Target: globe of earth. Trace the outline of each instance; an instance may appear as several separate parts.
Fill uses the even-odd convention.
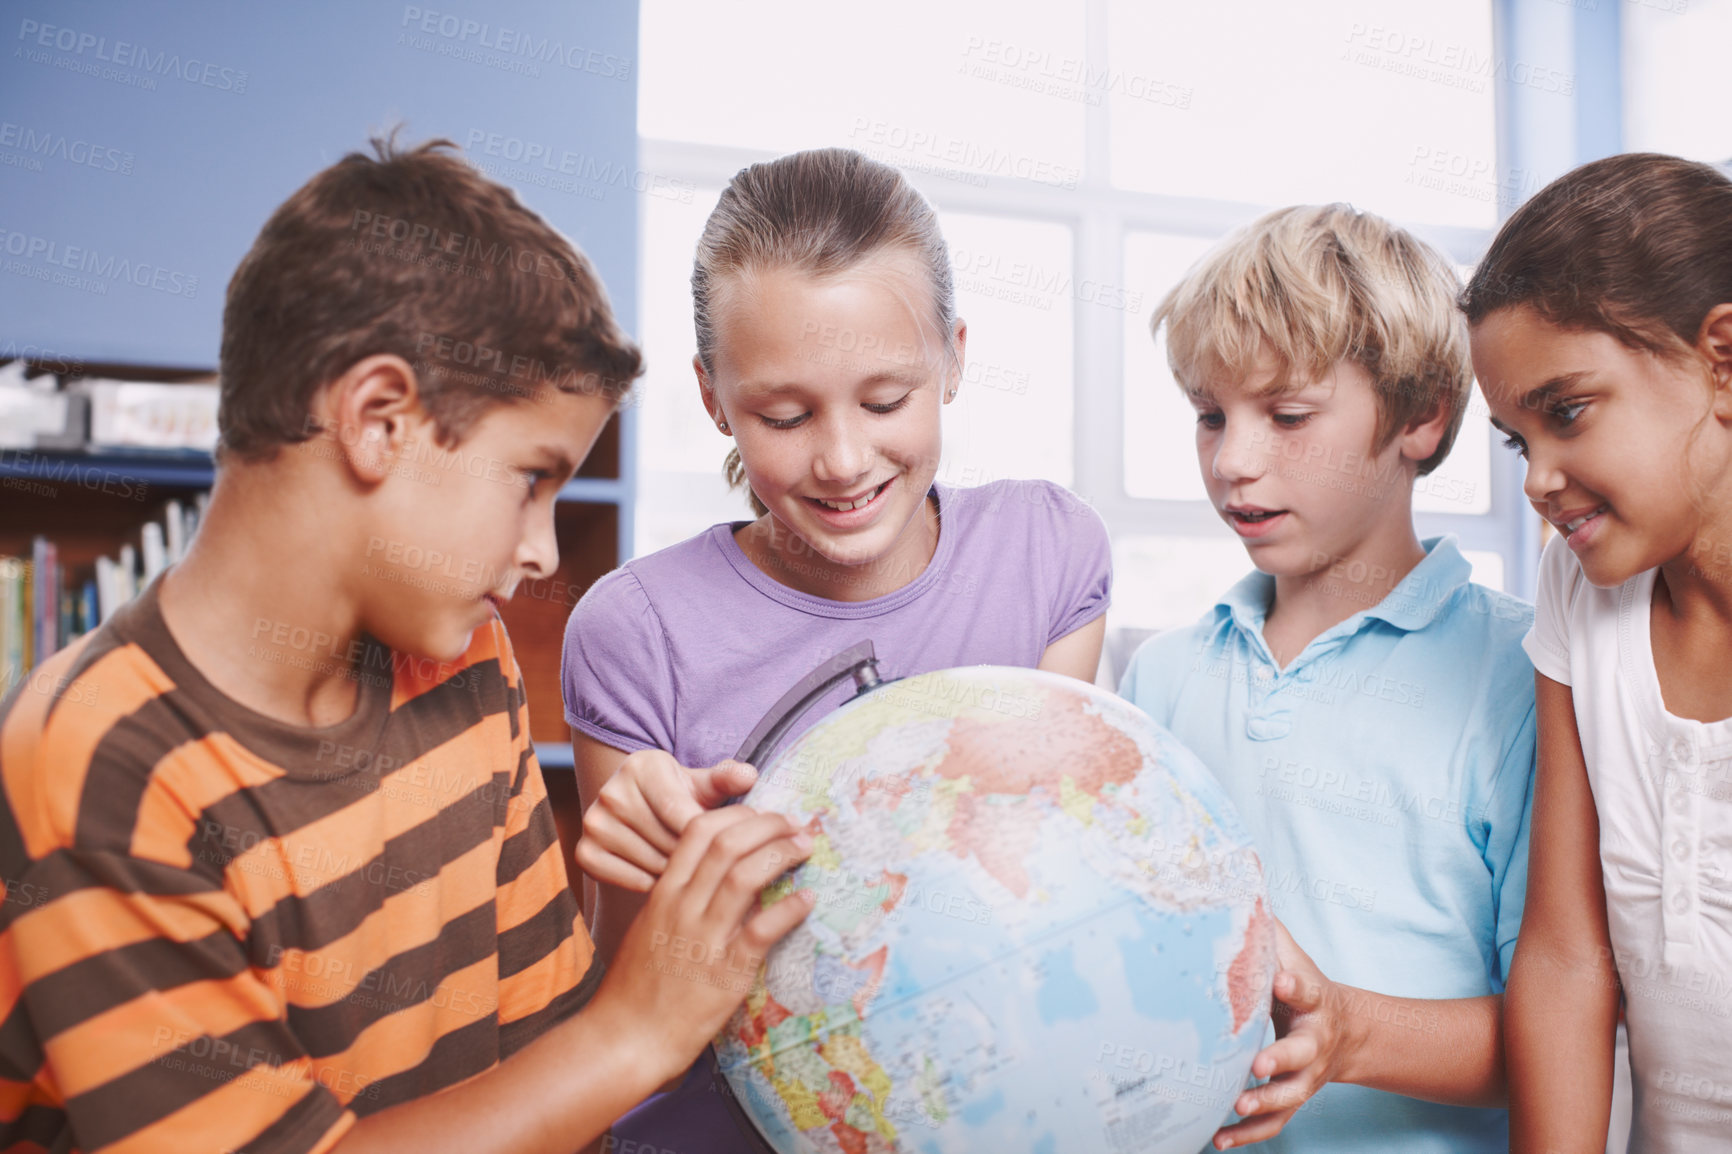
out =
[[[816,892],[814,912],[765,959],[746,1002],[715,1041],[717,1064],[748,1120],[777,1152],[1197,1152],[1225,1120],[1265,1034],[1275,942],[1259,861],[1221,787],[1193,755],[1136,707],[1081,681],[1036,671],[986,666],[930,673],[883,685],[822,719],[764,768],[746,803],[793,817],[814,835],[812,857],[764,895],[769,902],[799,887]]]

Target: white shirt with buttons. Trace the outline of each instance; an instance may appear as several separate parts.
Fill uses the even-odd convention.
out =
[[[1708,723],[1674,716],[1665,709],[1653,658],[1649,619],[1656,572],[1649,570],[1610,590],[1593,587],[1560,537],[1549,544],[1542,559],[1534,628],[1523,643],[1538,672],[1572,688],[1575,714],[1600,825],[1600,847],[1612,946],[1624,992],[1634,1095],[1630,1154],[1667,1154],[1726,1148],[1732,1141],[1732,719]]]

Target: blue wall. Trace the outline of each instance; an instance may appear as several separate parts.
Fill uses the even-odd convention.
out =
[[[27,0],[1,18],[0,89],[0,356],[28,354],[187,367],[215,367],[227,280],[269,213],[312,174],[399,121],[405,143],[443,135],[466,146],[467,156],[583,247],[599,267],[624,327],[635,332],[637,193],[648,190],[636,164],[637,7],[634,0],[468,0],[463,6],[312,0],[272,5],[187,0],[140,3]]]

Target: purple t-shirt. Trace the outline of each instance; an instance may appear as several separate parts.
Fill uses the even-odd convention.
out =
[[[1047,646],[1106,612],[1110,591],[1110,548],[1104,524],[1095,512],[1065,488],[1042,480],[1005,480],[972,489],[934,485],[942,520],[935,556],[921,575],[890,594],[865,602],[832,601],[797,591],[764,574],[742,551],[732,535],[739,524],[721,524],[660,552],[630,562],[599,580],[575,607],[567,624],[562,671],[566,719],[577,730],[620,750],[663,749],[687,766],[708,766],[735,754],[750,731],[787,690],[825,659],[863,640],[873,641],[883,679],[979,663],[1034,668]],[[700,1064],[679,1088],[649,1100],[614,1126],[615,1136],[691,1154],[750,1151]],[[846,683],[812,708],[786,739],[792,739],[854,692]]]

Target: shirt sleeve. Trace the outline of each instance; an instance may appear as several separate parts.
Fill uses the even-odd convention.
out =
[[[1493,976],[1493,990],[1500,993],[1508,976],[1524,910],[1528,863],[1536,739],[1536,713],[1531,701],[1492,782],[1482,819],[1488,827],[1483,857],[1490,874],[1496,912],[1495,931],[1498,971]]]
[[[20,998],[30,1031],[42,1041],[43,1077],[60,1094],[80,1149],[95,1152],[121,1145],[129,1152],[173,1154],[189,1150],[244,1150],[252,1154],[306,1154],[329,1149],[355,1121],[316,1075],[311,1059],[289,1027],[281,994],[253,969],[235,927],[246,919],[235,900],[201,873],[123,854],[70,847],[51,852],[32,869],[33,892],[43,895],[43,904],[16,918],[5,937],[4,962],[23,983]]]
[[[1048,499],[1040,503],[1048,554],[1056,561],[1047,645],[1055,642],[1105,613],[1110,604],[1112,572],[1110,540],[1105,524],[1097,512],[1068,489],[1049,482],[1040,482]]]
[[[562,665],[562,684],[566,720],[570,725],[598,741],[627,753],[645,749],[671,749],[674,690],[669,648],[661,621],[640,582],[627,567],[598,580],[574,608],[566,627]]]
[[[1552,680],[1565,685],[1571,684],[1568,622],[1571,605],[1585,577],[1563,537],[1559,534],[1549,542],[1542,553],[1538,575],[1534,624],[1521,643],[1537,671]]]

